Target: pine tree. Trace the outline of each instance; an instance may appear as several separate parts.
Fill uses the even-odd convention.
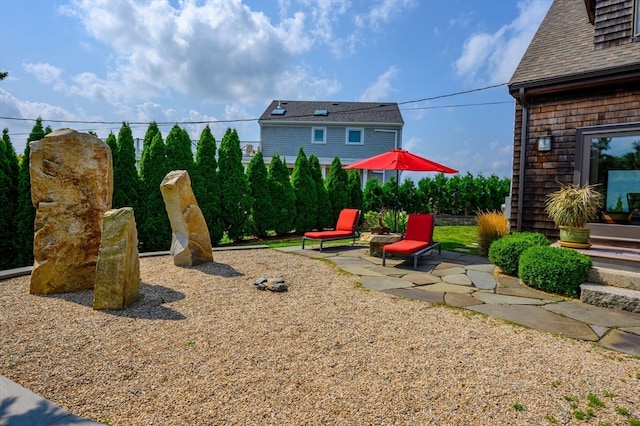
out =
[[[339,158],[336,155],[331,164],[329,174],[327,178],[327,187],[332,206],[332,222],[336,223],[341,210],[349,207],[350,197],[347,186],[348,184],[348,179],[347,172],[343,168]]]
[[[332,221],[331,203],[328,192],[326,188],[319,160],[314,154],[309,156],[309,162],[312,179],[314,180],[317,200],[316,221],[315,226],[319,229],[329,228],[335,225]]]
[[[27,140],[19,172],[18,181],[18,203],[16,211],[16,223],[17,237],[16,242],[18,246],[18,262],[20,266],[25,266],[33,264],[33,243],[34,235],[35,209],[32,203],[31,194],[31,187],[29,165],[30,150],[29,143],[33,141],[41,140],[45,135],[45,131],[42,126],[42,120],[38,118]]]
[[[5,145],[6,154],[9,170],[9,174],[12,180],[11,183],[14,193],[15,202],[17,202],[18,185],[19,165],[18,157],[14,147],[12,144],[9,134],[8,133],[9,131],[6,127],[3,131],[2,139]]]
[[[149,154],[149,150],[155,135],[160,132],[156,122],[154,120],[149,126],[145,134],[143,141],[143,145],[139,169],[139,175],[141,178],[144,174],[144,165],[148,162],[147,158]]]
[[[349,197],[350,201],[349,203],[349,207],[358,209],[362,210],[363,202],[363,195],[360,177],[358,172],[355,170],[351,170],[348,174],[348,183]]]
[[[193,190],[206,221],[208,228],[212,245],[216,245],[220,243],[224,233],[224,224],[221,217],[220,206],[220,189],[219,174],[217,170],[217,165],[216,154],[217,148],[215,139],[208,125],[203,130],[197,145],[193,176],[192,181]]]
[[[268,233],[267,231],[273,229],[274,213],[270,194],[268,188],[268,172],[261,152],[257,152],[252,158],[247,168],[247,177],[250,193],[253,199],[252,211],[250,225],[254,234],[259,237],[265,237]]]
[[[296,212],[295,195],[290,179],[288,169],[285,163],[281,160],[279,155],[275,154],[272,158],[268,171],[268,185],[274,211],[275,220],[273,225],[276,235],[280,236],[289,232],[293,229]]]
[[[131,128],[127,123],[123,123],[118,135],[116,149],[114,153],[112,150],[113,162],[114,189],[113,193],[112,208],[130,207],[134,208],[134,213],[138,210],[139,176],[136,168],[135,147]]]
[[[148,155],[145,160],[145,173],[142,177],[142,192],[145,196],[145,200],[142,207],[144,211],[143,215],[145,219],[143,223],[139,226],[140,230],[139,239],[142,245],[142,252],[169,250],[171,243],[171,227],[160,189],[161,182],[169,171],[166,160],[165,145],[162,139],[161,133],[157,132],[154,137],[148,151]]]
[[[176,124],[173,127],[167,136],[166,141],[166,150],[167,166],[169,167],[169,171],[180,170],[184,170],[190,173],[193,169],[193,154],[191,148],[191,141],[187,133]]]
[[[0,141],[0,251],[3,255],[0,256],[0,270],[8,269],[17,266],[15,255],[16,253],[14,245],[14,221],[16,199],[15,198],[16,192],[11,174],[11,168],[8,155],[8,148],[3,137]]]
[[[242,163],[242,153],[240,147],[240,141],[235,129],[228,129],[221,141],[220,147],[218,164],[220,172],[220,183],[221,215],[225,224],[225,229],[229,238],[233,241],[239,241],[244,237],[246,230],[251,207],[251,198],[249,192],[248,184]]]
[[[301,146],[295,162],[291,179],[296,199],[296,210],[295,229],[297,233],[302,234],[307,231],[312,230],[316,223],[317,196],[316,195],[315,184],[312,178],[308,160]]]
[[[110,132],[105,141],[106,144],[110,147],[112,155],[112,161],[114,161],[118,149],[117,145],[117,141],[116,136],[112,133],[114,132]]]

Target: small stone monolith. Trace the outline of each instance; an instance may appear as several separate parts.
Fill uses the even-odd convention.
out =
[[[94,288],[96,277],[96,267],[102,232],[101,228],[103,215],[111,206],[113,187],[112,156],[109,146],[96,137],[70,129],[59,129],[36,141],[30,143],[30,173],[32,202],[36,210],[34,230],[34,265],[31,277],[30,292],[34,294],[62,293]]]
[[[97,310],[103,309],[122,310],[136,302],[140,297],[140,265],[138,249],[138,240],[134,212],[131,206],[107,211],[104,215],[102,236],[97,265],[97,275],[94,290],[93,308]]]
[[[172,236],[171,253],[174,259],[174,264],[178,266],[192,266],[213,261],[212,248],[208,228],[204,217],[192,190],[190,178],[187,172],[182,170],[178,170],[167,173],[160,186],[161,191],[172,229]]]

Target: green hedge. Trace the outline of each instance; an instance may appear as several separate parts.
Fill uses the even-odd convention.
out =
[[[520,257],[518,275],[524,283],[532,287],[548,292],[573,297],[579,297],[580,285],[586,281],[588,273],[592,265],[592,260],[588,256],[573,250],[547,246],[545,247],[531,247],[525,250]]]
[[[551,243],[544,235],[532,232],[520,232],[507,235],[493,242],[489,249],[489,261],[502,269],[505,274],[511,275],[515,275],[518,271],[519,258],[523,251],[530,247],[537,246],[547,246]]]

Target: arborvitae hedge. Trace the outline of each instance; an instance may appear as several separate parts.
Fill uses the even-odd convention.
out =
[[[144,167],[148,162],[149,150],[153,140],[156,134],[160,132],[156,122],[154,120],[148,127],[143,140],[143,145],[140,160],[139,171],[139,175],[141,178],[144,174]]]
[[[363,203],[363,194],[360,177],[358,171],[354,170],[350,170],[348,174],[348,189],[350,200],[349,207],[353,208],[362,209]]]
[[[224,220],[226,233],[231,241],[240,241],[245,235],[252,202],[249,192],[248,184],[242,163],[242,156],[239,138],[235,129],[228,129],[221,141],[218,162],[220,173],[220,184],[221,216]]]
[[[279,236],[283,235],[293,230],[296,211],[295,198],[295,194],[289,176],[288,168],[285,163],[281,160],[279,155],[275,154],[272,158],[268,171],[268,184],[275,216],[274,229],[275,233]]]
[[[170,170],[167,166],[165,148],[160,131],[154,135],[146,160],[145,171],[142,177],[142,192],[145,201],[141,204],[144,211],[145,222],[138,227],[140,229],[139,238],[143,252],[169,250],[171,243],[171,229],[169,220],[160,189],[160,185],[165,176]]]
[[[330,227],[336,226],[332,219],[331,201],[330,201],[328,192],[326,188],[324,179],[322,176],[322,172],[318,157],[313,154],[309,156],[309,163],[312,179],[314,180],[317,200],[316,221],[315,227],[319,229],[332,228]]]
[[[0,257],[0,269],[7,269],[16,267],[14,240],[14,219],[16,202],[15,195],[16,192],[13,186],[13,179],[7,154],[7,147],[3,139],[0,139],[0,253],[3,253]]]
[[[335,156],[331,164],[329,174],[327,178],[327,187],[332,206],[332,222],[336,223],[341,210],[345,208],[349,208],[350,199],[350,195],[348,191],[348,176],[346,170],[344,170],[338,157]]]
[[[259,237],[264,237],[268,235],[268,231],[274,228],[273,223],[276,219],[274,215],[274,211],[268,186],[268,172],[261,152],[257,152],[252,158],[247,168],[247,177],[250,193],[253,199],[253,203],[250,223],[253,234]]]
[[[139,182],[139,178],[136,166],[135,147],[131,128],[127,123],[123,123],[118,135],[117,141],[116,152],[112,152],[113,160],[113,172],[114,186],[112,208],[131,207],[134,209],[134,214],[139,208],[138,194],[140,193]]]
[[[184,170],[191,173],[193,169],[193,154],[191,148],[191,141],[187,133],[176,124],[173,127],[167,136],[166,141],[166,152],[167,166],[169,167],[169,171],[178,170]]]
[[[221,217],[220,196],[220,182],[219,173],[217,169],[216,153],[217,149],[215,139],[208,125],[203,130],[197,145],[193,176],[191,176],[193,189],[200,208],[205,218],[208,228],[212,245],[216,245],[220,243],[224,233],[224,224]]]
[[[296,232],[301,234],[314,228],[316,221],[317,198],[316,195],[315,184],[312,178],[308,160],[301,146],[295,163],[291,179],[296,199],[296,211],[295,228]]]
[[[25,266],[33,264],[33,248],[35,209],[32,203],[29,164],[30,148],[28,143],[44,138],[46,133],[42,126],[42,120],[38,118],[27,140],[19,172],[18,183],[18,203],[16,211],[16,225],[17,235],[16,240],[19,247],[17,258],[19,266]]]

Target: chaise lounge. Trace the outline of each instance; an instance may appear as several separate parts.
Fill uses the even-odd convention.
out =
[[[306,232],[302,238],[302,249],[305,249],[305,240],[315,240],[320,242],[320,252],[322,252],[323,244],[326,241],[336,240],[348,238],[353,238],[353,243],[355,243],[355,239],[358,234],[357,227],[360,215],[360,209],[343,209],[340,214],[336,225],[335,230],[319,231]]]
[[[435,223],[435,214],[409,214],[405,235],[403,240],[383,246],[382,265],[385,266],[387,253],[413,257],[414,264],[413,269],[417,269],[417,265],[418,257],[431,251],[437,247],[440,255],[441,249],[440,242],[433,242],[433,234]]]

